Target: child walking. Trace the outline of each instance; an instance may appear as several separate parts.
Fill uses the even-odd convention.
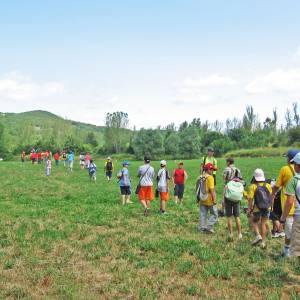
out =
[[[51,160],[49,155],[46,162],[46,176],[48,176],[49,177],[51,173],[51,169],[52,165]]]

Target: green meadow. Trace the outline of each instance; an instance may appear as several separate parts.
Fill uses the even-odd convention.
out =
[[[199,172],[200,160],[184,161],[189,177],[187,184],[184,205],[178,206],[171,199],[167,205],[168,214],[164,216],[159,215],[159,201],[155,200],[152,204],[150,216],[145,218],[135,195],[133,197],[134,204],[124,206],[120,205],[118,185],[116,175],[110,184],[104,179],[103,161],[96,160],[98,171],[96,184],[90,182],[86,170],[80,170],[78,160],[73,173],[68,173],[62,165],[56,168],[53,164],[51,177],[46,179],[44,165],[31,165],[28,161],[23,165],[19,162],[0,162],[1,193],[0,198],[0,299],[9,299],[243,299],[300,299],[300,270],[295,259],[285,260],[278,257],[284,240],[268,238],[266,250],[250,246],[253,236],[249,228],[246,215],[242,213],[243,241],[227,242],[226,218],[220,218],[214,236],[197,232],[198,216],[198,208],[195,203],[194,185]],[[280,168],[286,162],[281,156],[271,158],[244,158],[236,160],[236,165],[240,168],[245,179],[249,182],[254,169],[258,167],[265,169],[267,178],[275,178]],[[132,162],[130,170],[134,188],[137,182],[136,171],[141,162]],[[221,172],[219,170],[217,195],[220,206],[222,186]],[[223,169],[225,165],[224,159],[219,159],[219,169]],[[176,164],[170,161],[167,166],[172,171]],[[160,163],[154,162],[154,166],[157,171]],[[116,169],[120,167],[120,161],[115,163]]]

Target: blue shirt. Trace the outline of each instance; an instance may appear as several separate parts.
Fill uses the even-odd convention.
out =
[[[68,155],[68,159],[69,161],[73,161],[74,159],[74,153],[69,153]]]
[[[120,176],[120,180],[119,182],[120,186],[131,186],[129,170],[127,168],[123,168],[119,173],[118,176]]]

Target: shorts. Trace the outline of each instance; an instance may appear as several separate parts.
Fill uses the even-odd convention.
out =
[[[275,221],[279,221],[281,216],[280,216],[273,211],[271,211],[270,214],[270,220],[274,222]]]
[[[121,195],[131,195],[131,187],[129,186],[120,186]]]
[[[184,184],[176,184],[174,190],[174,196],[176,196],[180,199],[184,198],[183,197],[185,186]]]
[[[213,176],[214,180],[214,186],[216,186],[216,174],[211,175]]]
[[[259,209],[259,211],[253,212],[253,222],[257,223],[258,222],[259,222],[261,218],[267,218],[268,220],[270,213],[271,212],[267,209]]]
[[[160,200],[164,201],[168,201],[169,199],[169,193],[167,192],[161,192],[159,193],[160,197]]]
[[[107,177],[111,178],[112,176],[112,171],[106,171],[106,177]]]
[[[294,256],[300,257],[300,216],[298,216],[294,218],[294,220],[292,228],[291,243],[291,254]]]
[[[140,190],[138,194],[139,200],[143,200],[152,201],[154,198],[153,187],[151,186],[141,186]]]
[[[284,230],[286,239],[291,239],[292,233],[293,221],[294,223],[294,217],[290,216],[289,215],[286,219],[285,225],[284,226]]]
[[[225,203],[225,211],[226,217],[230,217],[234,216],[235,218],[240,217],[240,202],[236,202],[230,201],[231,200],[225,198],[224,205]]]

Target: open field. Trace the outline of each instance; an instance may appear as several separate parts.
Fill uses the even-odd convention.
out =
[[[102,162],[98,162],[97,184],[90,183],[86,171],[81,171],[76,161],[74,173],[68,174],[63,166],[53,167],[51,177],[46,179],[44,166],[32,165],[28,162],[23,165],[18,162],[0,162],[1,193],[0,198],[0,298],[19,299],[194,299],[300,299],[300,271],[294,259],[288,261],[278,258],[283,240],[268,240],[266,251],[250,246],[252,235],[248,228],[246,215],[242,215],[244,234],[244,241],[227,242],[226,219],[220,217],[215,236],[197,233],[198,211],[194,198],[194,184],[198,173],[200,161],[185,161],[185,167],[189,175],[184,206],[176,206],[172,200],[168,204],[168,215],[162,216],[158,214],[159,200],[154,200],[149,218],[142,217],[143,211],[134,195],[134,203],[125,207],[120,206],[117,180],[107,184],[102,171]],[[276,176],[280,167],[284,164],[284,158],[262,158],[240,159],[235,162],[249,183],[254,168],[259,167],[264,169],[268,178]],[[139,162],[134,162],[130,167],[134,188],[137,181],[135,175]],[[219,171],[218,178],[218,198],[219,204],[222,186]],[[176,164],[172,162],[167,166],[171,171]],[[225,164],[220,158],[219,166],[222,170]],[[154,166],[158,171],[158,162]]]

